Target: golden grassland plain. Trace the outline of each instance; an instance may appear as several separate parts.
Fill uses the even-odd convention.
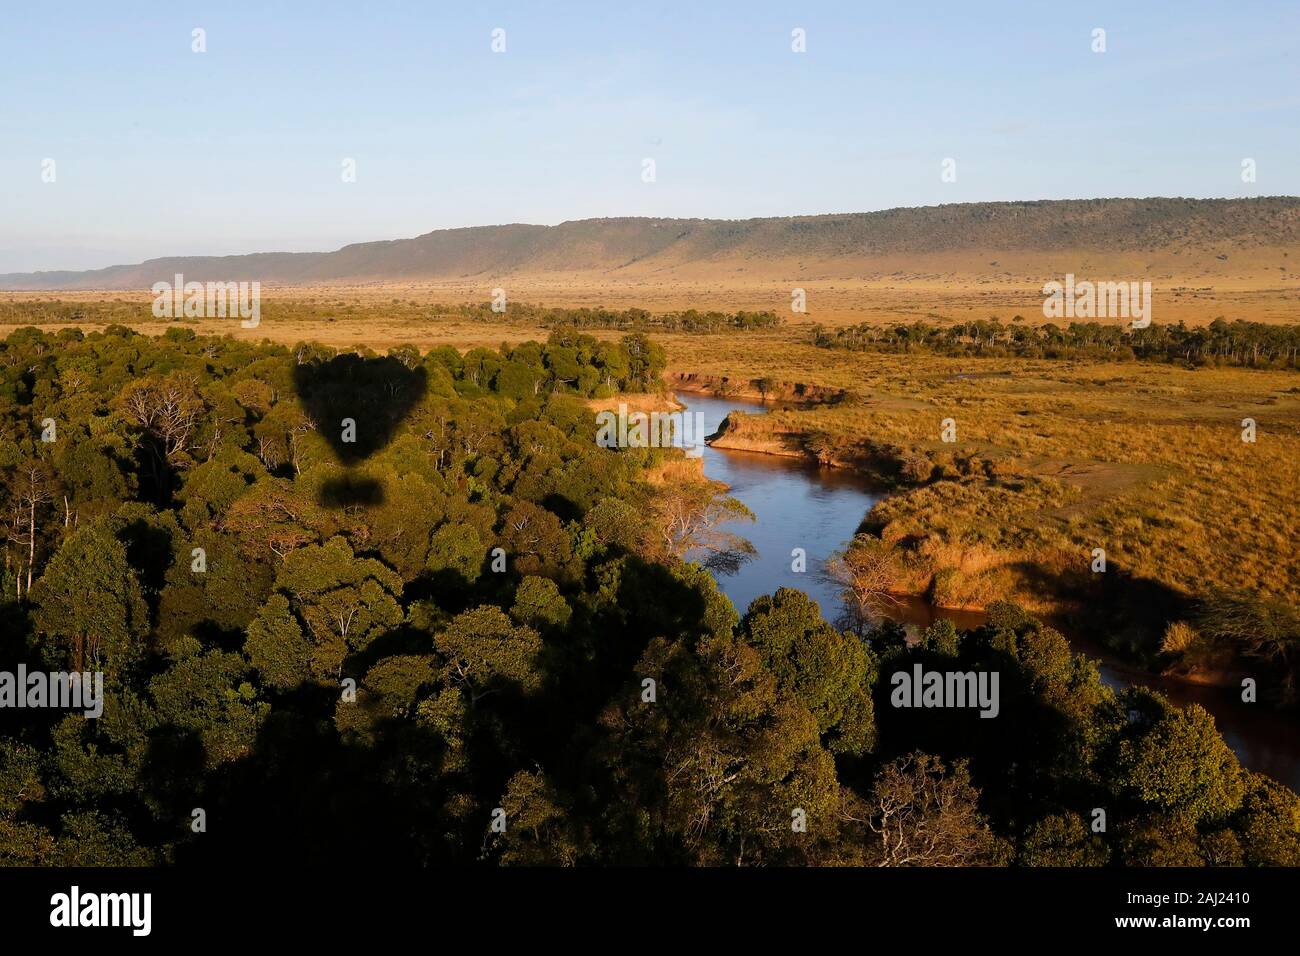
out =
[[[479,324],[436,313],[434,304],[485,303],[499,286],[511,300],[545,307],[642,308],[651,311],[771,311],[787,319],[788,331],[797,335],[801,327],[925,321],[941,325],[997,316],[1004,321],[1042,322],[1043,282],[1072,273],[1082,278],[1152,282],[1153,321],[1203,326],[1219,318],[1275,323],[1300,322],[1300,259],[1290,247],[1221,252],[1165,250],[1150,254],[994,252],[875,257],[861,262],[748,261],[743,259],[691,264],[658,273],[630,268],[591,272],[555,272],[423,281],[262,287],[262,324],[248,331],[224,318],[202,319],[190,323],[196,331],[285,343],[313,339],[335,346],[384,349],[398,345],[492,345],[537,335],[537,329],[507,322],[495,339]],[[149,330],[166,328],[150,315],[151,292],[0,292],[0,333],[23,323],[47,327],[65,322],[71,315],[86,330],[116,321]],[[807,313],[791,314],[792,291],[798,287],[806,293]]]
[[[1192,596],[1212,587],[1249,589],[1300,601],[1300,376],[1293,372],[1181,367],[1161,364],[966,358],[850,352],[816,348],[808,342],[813,323],[1002,317],[1042,321],[1038,290],[920,287],[913,281],[889,292],[885,285],[809,287],[810,312],[772,330],[709,335],[653,333],[668,351],[670,371],[745,381],[763,378],[853,392],[855,401],[776,410],[747,420],[730,438],[769,451],[803,449],[811,437],[832,450],[866,442],[935,463],[959,480],[900,489],[872,515],[881,535],[906,550],[913,589],[949,606],[978,607],[994,596],[1009,596],[1036,610],[1052,610],[1061,597],[1043,582],[1087,573],[1094,548],[1104,548],[1110,568]],[[22,325],[92,330],[116,321],[155,335],[181,324],[197,332],[289,343],[312,340],[342,348],[471,347],[545,338],[549,331],[534,324],[440,315],[435,302],[485,302],[485,290],[465,284],[264,290],[261,325],[246,331],[233,319],[154,321],[146,293],[0,294],[0,335]],[[1155,321],[1197,324],[1217,318],[1296,322],[1296,287],[1228,289],[1221,277],[1210,292],[1156,298]],[[681,287],[604,298],[594,286],[516,297],[534,305],[788,310],[768,292],[747,298],[738,280],[718,299]],[[940,441],[941,420],[955,420],[957,442]],[[1241,441],[1245,417],[1258,423],[1255,443]]]
[[[810,436],[851,458],[856,442],[892,446],[900,460],[916,455],[961,476],[956,480],[902,489],[877,507],[872,519],[884,539],[906,545],[917,577],[912,586],[949,606],[980,606],[993,597],[1011,596],[1035,610],[1056,611],[1057,592],[1043,582],[1090,575],[1093,548],[1105,548],[1110,573],[1125,572],[1193,597],[1211,587],[1268,592],[1295,601],[1300,598],[1300,378],[1295,372],[1184,368],[1158,364],[959,359],[930,356],[832,352],[789,342],[777,350],[746,338],[723,349],[696,347],[690,368],[698,373],[750,377],[760,374],[852,390],[857,400],[743,417],[734,436],[754,448],[806,447]],[[673,364],[682,368],[690,341],[668,341]],[[941,441],[942,422],[950,417],[956,425],[956,443]],[[1256,421],[1256,442],[1242,441],[1242,420]]]

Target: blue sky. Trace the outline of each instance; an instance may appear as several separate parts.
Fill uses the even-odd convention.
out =
[[[0,22],[0,272],[102,266],[160,255],[330,249],[349,242],[406,237],[441,227],[626,215],[743,218],[991,200],[1166,195],[1207,197],[1300,194],[1300,4],[1289,2],[1031,3],[563,2],[138,2],[8,3]],[[807,53],[791,52],[791,29],[807,32]],[[191,30],[206,30],[207,53],[191,52]],[[956,159],[957,182],[941,182],[940,162]],[[491,52],[491,30],[506,29],[506,53]],[[1241,182],[1241,160],[1257,161],[1257,182]],[[356,183],[341,182],[343,159],[356,159]],[[41,182],[42,160],[55,159],[56,182]],[[1105,28],[1107,52],[1093,53],[1091,33]],[[644,158],[656,160],[656,183],[641,181]]]

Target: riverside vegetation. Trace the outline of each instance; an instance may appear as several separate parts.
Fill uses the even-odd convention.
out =
[[[742,349],[695,348],[698,378],[722,390],[795,397],[790,381],[817,383],[815,403],[729,418],[720,445],[807,457],[868,472],[894,492],[872,509],[840,568],[859,597],[917,594],[940,606],[977,609],[1007,597],[1040,614],[1060,616],[1106,645],[1153,667],[1196,679],[1232,683],[1253,676],[1267,704],[1294,705],[1300,649],[1300,549],[1294,545],[1300,532],[1300,387],[1286,357],[1260,355],[1260,366],[1250,367],[1255,342],[1243,334],[1261,329],[1226,324],[1199,330],[1202,363],[1137,361],[1120,334],[1108,333],[1116,354],[1073,353],[1041,358],[1042,330],[1032,333],[1041,357],[1017,357],[995,336],[949,330],[926,346],[905,346],[905,330],[877,330],[869,351],[755,340]],[[687,345],[670,339],[670,358]],[[1105,571],[1097,566],[1096,549],[1104,551]],[[1283,339],[1293,330],[1274,326]]]
[[[154,338],[118,326],[87,334],[72,326],[55,333],[18,329],[0,345],[0,497],[7,533],[0,603],[2,668],[95,669],[105,674],[103,716],[0,708],[0,863],[15,864],[245,863],[251,854],[334,865],[343,846],[352,862],[520,864],[1300,865],[1300,799],[1281,784],[1242,769],[1202,708],[1179,709],[1148,690],[1112,691],[1059,634],[1018,605],[989,598],[988,624],[966,633],[940,622],[910,645],[895,624],[837,630],[802,592],[782,588],[737,614],[695,558],[717,547],[718,521],[737,512],[672,449],[598,448],[590,401],[657,388],[669,351],[638,333],[604,341],[572,330],[498,349],[394,349],[385,356],[203,336],[180,326]],[[931,474],[893,504],[883,527],[907,528],[934,495],[996,502],[1019,493],[1066,510],[1090,499],[1043,473],[999,473],[997,412],[1024,399],[948,381],[931,400],[893,406],[849,403],[771,416],[774,428],[817,423],[834,445],[866,431],[930,455]],[[891,708],[888,674],[915,667],[1000,672],[999,717],[964,710]],[[949,461],[914,428],[952,405],[967,442]],[[1263,442],[1228,468],[1258,495],[1279,466]],[[1235,411],[1194,427],[1199,444],[1167,453],[1233,461],[1218,433]],[[1045,461],[1068,440],[1053,417],[1025,450]],[[1148,447],[1140,435],[1105,436],[1099,423],[1080,432],[1097,448]],[[974,503],[944,535],[974,533]],[[1164,393],[1156,407],[1177,424],[1180,404]],[[1056,365],[1074,383],[1103,373]],[[1130,537],[1107,539],[1122,568]],[[918,531],[881,538],[904,546]],[[1249,525],[1237,534],[1284,534]]]
[[[943,325],[918,321],[905,325],[862,324],[831,330],[813,329],[813,342],[822,347],[902,353],[929,352],[953,356],[1076,359],[1099,361],[1165,361],[1193,367],[1224,365],[1287,369],[1300,368],[1300,325],[1273,324],[1238,320],[1231,323],[1220,317],[1203,327],[1154,323],[1141,328],[1131,328],[1111,322],[1073,322],[1063,328],[1049,322],[1035,325],[1026,324],[1019,314],[1007,325],[996,318]]]

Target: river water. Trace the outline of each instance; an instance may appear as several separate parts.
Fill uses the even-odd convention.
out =
[[[722,482],[757,516],[754,522],[735,522],[727,528],[751,541],[759,553],[732,575],[717,575],[718,585],[742,614],[753,599],[783,586],[801,589],[818,602],[826,619],[834,621],[844,608],[837,588],[820,573],[827,558],[844,547],[882,492],[862,477],[847,470],[823,468],[801,460],[771,455],[706,447],[703,452],[705,475]],[[1121,659],[1098,644],[1067,633],[1073,648],[1098,660],[1104,682],[1115,688],[1137,683],[1154,688],[1179,704],[1198,703],[1213,714],[1220,731],[1244,765],[1300,789],[1300,734],[1294,720],[1258,705],[1243,704],[1234,689],[1198,685],[1153,675]],[[678,392],[677,398],[692,413],[702,413],[706,436],[713,433],[731,410],[763,413],[768,407],[755,402]],[[936,617],[948,617],[963,629],[978,626],[984,617],[980,613],[937,610],[921,601],[909,601],[887,613],[904,623],[925,627]],[[799,547],[806,552],[806,571],[794,571],[792,551]]]

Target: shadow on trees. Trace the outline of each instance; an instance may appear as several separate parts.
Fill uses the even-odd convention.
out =
[[[294,384],[305,410],[342,464],[352,467],[385,447],[395,435],[398,427],[423,397],[427,389],[427,372],[422,366],[408,367],[394,357],[363,357],[350,352],[324,361],[315,358],[294,368]],[[383,500],[382,486],[374,479],[346,476],[325,483],[319,502],[328,507],[377,504]]]
[[[329,719],[334,693],[328,702],[316,701],[312,710],[276,709],[261,728],[251,755],[211,771],[192,800],[207,811],[207,833],[191,834],[177,847],[176,862],[183,866],[248,866],[252,852],[258,859],[329,867],[331,871],[344,871],[356,864],[417,865],[442,862],[472,862],[459,850],[486,826],[471,833],[462,832],[483,820],[460,821],[444,812],[448,777],[439,773],[438,764],[444,745],[438,736],[406,721],[391,720],[377,727],[373,742],[343,740]],[[295,696],[313,696],[314,689],[302,689]]]
[[[160,598],[166,582],[166,573],[173,560],[173,539],[169,529],[144,519],[136,519],[123,527],[118,535],[126,548],[128,561],[138,576],[146,602],[149,608],[151,623],[156,623]]]
[[[322,483],[319,490],[317,500],[321,506],[333,509],[343,509],[356,506],[363,507],[374,507],[382,504],[385,499],[383,483],[373,477],[347,473],[341,476],[328,479]]]
[[[889,655],[881,664],[881,677],[875,686],[874,702],[879,744],[870,765],[858,767],[856,779],[845,780],[866,793],[874,768],[917,750],[942,757],[945,761],[968,760],[972,780],[981,792],[981,810],[997,820],[1034,820],[1070,794],[1077,796],[1085,789],[1077,762],[1071,717],[1042,700],[1034,685],[1033,678],[1010,652],[991,646],[997,629],[987,626],[965,633],[958,657],[946,656],[916,646]],[[891,699],[895,688],[891,676],[898,671],[910,672],[918,662],[926,673],[961,671],[999,674],[998,715],[992,718],[981,717],[978,707],[895,707]]]

